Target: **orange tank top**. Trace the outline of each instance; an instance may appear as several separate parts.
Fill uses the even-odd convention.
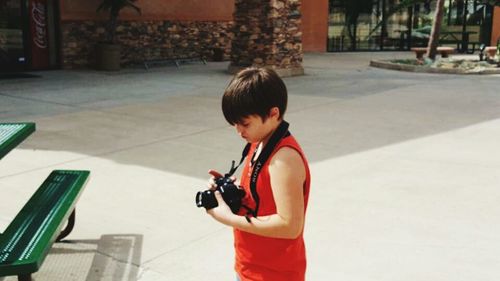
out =
[[[305,246],[302,233],[295,239],[289,239],[273,238],[256,235],[236,229],[234,231],[235,254],[236,258],[235,263],[235,269],[242,281],[303,281],[305,277],[306,263],[306,259]],[[263,216],[276,214],[276,207],[271,187],[268,166],[270,161],[266,161],[257,179],[257,190],[260,200],[260,204],[257,216]],[[308,201],[310,185],[310,174],[308,164],[303,152],[293,136],[289,135],[281,140],[271,154],[268,160],[271,159],[278,150],[283,147],[289,147],[295,149],[302,157],[306,171],[306,179],[303,186],[304,190],[304,213],[306,210]],[[255,208],[255,202],[251,196],[250,187],[250,175],[252,171],[250,166],[250,159],[258,145],[252,144],[247,157],[241,178],[241,185],[247,193],[242,203],[253,209]],[[242,207],[241,216],[247,213]]]

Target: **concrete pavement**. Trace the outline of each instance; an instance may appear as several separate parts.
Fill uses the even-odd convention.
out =
[[[309,158],[313,181],[305,234],[308,252],[308,280],[407,280],[496,280],[499,275],[500,197],[500,76],[479,76],[420,74],[377,69],[368,66],[369,60],[393,57],[413,57],[411,53],[344,53],[340,54],[306,54],[304,61],[306,75],[284,79],[290,94],[286,117]],[[38,130],[22,144],[0,161],[0,233],[52,169],[90,169],[91,178],[77,206],[77,223],[68,243],[56,244],[39,272],[34,275],[35,280],[234,280],[231,230],[213,221],[194,205],[194,193],[204,189],[209,167],[226,172],[231,161],[238,159],[244,143],[225,122],[220,111],[220,96],[231,77],[226,72],[227,62],[150,68],[150,70],[130,69],[115,73],[88,71],[49,71],[36,73],[42,78],[0,80],[0,121],[35,121]],[[10,276],[0,281],[16,280]]]

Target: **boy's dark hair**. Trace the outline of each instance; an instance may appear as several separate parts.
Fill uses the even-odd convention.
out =
[[[251,115],[258,115],[265,121],[270,112],[271,108],[275,107],[279,108],[280,118],[282,120],[286,110],[287,104],[287,90],[284,83],[274,70],[267,68],[261,68],[251,67],[242,70],[236,74],[226,89],[222,99],[222,109],[225,119],[232,125],[242,122],[242,119]]]

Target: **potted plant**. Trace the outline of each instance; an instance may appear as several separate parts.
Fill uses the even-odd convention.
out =
[[[120,68],[121,47],[116,38],[116,31],[118,23],[118,19],[120,11],[125,8],[130,8],[141,14],[141,9],[133,3],[138,0],[102,0],[96,11],[99,12],[109,12],[109,19],[106,28],[106,37],[105,41],[98,43],[96,49],[96,60],[97,68],[103,70],[119,70]]]

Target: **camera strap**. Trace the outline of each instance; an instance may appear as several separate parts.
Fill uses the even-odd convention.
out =
[[[262,168],[272,153],[279,142],[284,138],[290,135],[290,132],[288,131],[289,123],[283,120],[278,127],[273,133],[270,138],[268,142],[264,147],[253,165],[253,169],[251,174],[250,183],[250,189],[252,197],[254,200],[256,205],[254,210],[248,207],[243,205],[243,206],[253,217],[257,217],[258,209],[259,209],[260,199],[257,190],[257,182],[258,176]],[[231,168],[229,172],[225,174],[225,177],[231,177],[238,168],[241,165],[248,154],[252,143],[247,143],[242,152],[242,156],[238,165],[236,167],[234,159],[232,162]],[[257,150],[256,147],[254,154],[252,158],[254,157]],[[248,217],[245,218],[250,222]]]
[[[229,172],[225,174],[225,177],[231,177],[238,168],[243,162],[247,155],[250,149],[251,145],[250,143],[247,143],[243,150],[241,159],[238,165],[236,166],[235,167],[235,162],[236,161],[232,160],[232,164]]]
[[[271,137],[265,149],[261,153],[257,160],[262,159],[262,165],[265,163],[279,141],[290,134],[288,130],[289,125],[286,121],[282,121],[276,130]],[[234,162],[236,161],[232,160],[232,164],[229,172],[225,174],[225,177],[231,177],[243,162],[245,158],[246,158],[251,147],[251,143],[247,143],[242,152],[242,155],[238,165],[236,167]],[[254,158],[256,151],[254,151],[252,158]],[[258,175],[259,170],[256,174]],[[253,159],[250,160],[253,161]]]
[[[252,216],[257,217],[260,201],[260,199],[257,190],[257,182],[258,176],[261,170],[264,165],[268,160],[278,143],[284,138],[290,135],[290,133],[288,130],[290,124],[283,120],[275,131],[274,131],[269,140],[262,150],[254,164],[251,175],[250,182],[250,186],[251,194],[255,202],[255,209],[253,210],[246,208]],[[244,150],[245,152],[246,146]]]

